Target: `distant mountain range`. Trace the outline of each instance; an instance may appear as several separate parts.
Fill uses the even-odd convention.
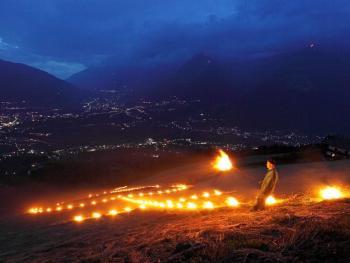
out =
[[[48,107],[46,106],[54,107],[58,106],[71,107],[77,106],[82,98],[85,94],[68,82],[61,80],[45,72],[23,64],[9,62],[0,60],[0,95],[1,101],[24,101],[29,105],[37,107]]]
[[[113,69],[113,67],[103,67],[95,69],[90,69],[73,76],[69,81],[82,88],[97,89],[118,89],[122,87],[127,87],[134,91],[132,97],[143,97],[157,99],[163,99],[175,96],[184,99],[201,99],[203,109],[209,110],[214,114],[228,120],[233,124],[254,128],[299,129],[313,132],[344,131],[350,131],[350,122],[348,121],[350,114],[350,54],[343,51],[324,50],[319,48],[306,48],[301,50],[280,54],[264,58],[232,60],[219,60],[203,54],[196,55],[182,65],[172,66],[147,68]]]
[[[213,58],[205,54],[198,54],[182,64],[154,65],[116,67],[111,65],[88,69],[73,76],[65,82],[54,77],[42,71],[20,64],[0,61],[0,71],[1,97],[9,100],[24,100],[46,104],[57,104],[74,103],[80,99],[92,90],[126,90],[130,92],[129,100],[137,100],[141,98],[158,100],[176,97],[181,99],[200,100],[201,104],[197,105],[195,110],[203,110],[218,118],[225,119],[230,126],[236,125],[253,129],[290,129],[321,133],[333,131],[342,133],[350,131],[350,124],[348,120],[350,115],[350,53],[339,50],[325,50],[318,48],[307,48],[301,50],[285,53],[263,58],[247,59],[221,59]],[[74,87],[80,88],[84,93]]]

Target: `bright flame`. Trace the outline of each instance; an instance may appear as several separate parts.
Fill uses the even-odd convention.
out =
[[[204,192],[202,196],[206,198],[209,198],[210,196],[211,195],[207,192]]]
[[[92,215],[92,217],[98,219],[99,217],[100,219],[102,215],[101,214],[97,212],[93,212]]]
[[[213,209],[214,208],[214,204],[212,203],[213,202],[207,201],[203,203],[203,208],[206,209]]]
[[[226,200],[227,205],[232,207],[236,207],[239,206],[239,203],[237,199],[233,197],[228,197]]]
[[[187,208],[190,209],[196,209],[197,207],[198,206],[194,203],[190,202],[187,203]]]
[[[118,213],[115,209],[111,209],[108,214],[112,216],[114,216],[118,214]]]
[[[36,208],[31,208],[31,210],[30,208],[28,212],[32,214],[34,214],[38,213],[38,209]]]
[[[219,154],[216,158],[213,166],[216,170],[224,172],[224,171],[228,171],[232,169],[233,167],[232,163],[229,157],[223,150],[219,150]]]
[[[322,199],[327,200],[338,199],[342,197],[343,195],[340,189],[339,189],[335,187],[331,187],[329,186],[325,188],[320,190],[320,194],[322,198]]]
[[[74,220],[74,221],[78,222],[82,222],[84,219],[85,218],[81,215],[78,215],[73,218]]]
[[[199,198],[198,197],[197,195],[192,195],[190,198],[195,200]]]
[[[222,195],[222,192],[218,190],[214,190],[214,194],[218,196]]]
[[[167,200],[166,203],[168,208],[173,208],[174,206],[173,202],[171,200]]]
[[[268,205],[273,205],[277,203],[277,200],[272,196],[268,196],[265,201],[265,204]]]
[[[130,207],[126,207],[125,206],[124,211],[129,212],[133,211],[132,210]]]
[[[183,204],[181,203],[177,203],[176,206],[178,209],[182,209],[183,208]]]

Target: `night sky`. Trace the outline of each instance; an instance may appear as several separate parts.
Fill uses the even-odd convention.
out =
[[[142,63],[160,63],[181,60],[199,52],[204,52],[214,56],[234,57],[239,56],[253,57],[258,56],[266,56],[290,49],[303,47],[313,43],[329,47],[348,46],[350,37],[350,1],[344,0],[234,0],[176,0],[172,1],[160,0],[131,0],[125,1],[107,0],[0,0],[0,59],[25,63],[45,70],[61,78],[65,78],[88,67],[99,65],[111,60],[115,64]]]

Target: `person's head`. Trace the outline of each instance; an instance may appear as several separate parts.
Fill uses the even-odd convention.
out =
[[[268,161],[267,159],[266,165],[267,169],[269,169],[270,170],[275,168],[276,167],[276,163],[273,159],[269,159]]]

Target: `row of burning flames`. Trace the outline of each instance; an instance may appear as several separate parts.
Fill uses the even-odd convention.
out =
[[[30,208],[28,212],[31,214],[38,214],[67,211],[75,209],[83,208],[89,205],[93,207],[99,204],[105,204],[109,202],[117,200],[126,202],[130,204],[122,209],[118,210],[114,208],[110,208],[107,212],[103,213],[99,211],[95,211],[88,215],[78,214],[72,217],[75,222],[81,222],[87,219],[93,218],[97,219],[103,216],[115,216],[121,213],[128,213],[136,209],[142,210],[149,209],[171,209],[192,211],[205,210],[209,210],[222,207],[238,207],[242,204],[235,197],[226,195],[226,194],[218,190],[206,191],[200,194],[193,194],[188,197],[182,197],[175,199],[177,200],[171,199],[162,200],[152,199],[153,196],[159,197],[165,194],[171,194],[188,189],[190,187],[182,184],[180,185],[176,185],[164,190],[150,191],[146,193],[139,191],[143,189],[160,188],[160,186],[145,186],[129,188],[127,187],[119,188],[119,190],[115,189],[109,192],[104,192],[100,194],[89,194],[88,197],[92,201],[86,202],[70,203],[66,204],[63,202],[56,203],[56,206],[52,207],[36,207]],[[340,188],[328,186],[320,190],[320,200],[326,200],[339,199],[345,197],[345,195]],[[277,199],[270,195],[266,200],[266,205],[271,206],[283,202],[283,199]],[[124,192],[129,193],[126,195],[114,194]],[[218,202],[214,202],[211,198],[215,197]],[[102,197],[99,199],[95,197]],[[108,198],[106,197],[112,195]]]
[[[217,190],[206,191],[200,194],[193,194],[187,198],[183,197],[179,197],[175,200],[168,199],[164,200],[158,200],[161,195],[171,195],[189,189],[189,186],[182,184],[177,184],[162,190],[160,186],[156,185],[132,187],[125,186],[116,188],[110,191],[105,191],[99,194],[88,194],[88,202],[83,198],[74,202],[66,204],[62,202],[57,203],[56,206],[42,207],[33,207],[28,210],[29,214],[39,214],[66,211],[72,210],[78,208],[82,209],[88,206],[95,207],[101,204],[106,204],[112,201],[120,200],[129,204],[129,205],[120,210],[113,208],[109,209],[105,214],[98,211],[92,212],[88,217],[82,214],[78,214],[73,217],[73,221],[81,222],[86,219],[93,218],[98,219],[104,215],[111,216],[115,216],[120,213],[128,213],[135,209],[144,210],[148,208],[159,209],[169,209],[186,210],[190,211],[203,209],[208,210],[223,207],[238,207],[242,204],[234,197]],[[224,151],[220,150],[218,155],[213,163],[213,168],[218,171],[223,172],[231,170],[233,166],[229,157]],[[346,196],[339,187],[329,186],[320,190],[320,199],[325,200],[338,199]],[[271,206],[283,202],[283,199],[277,199],[270,195],[266,200],[266,205]],[[217,201],[210,200],[213,196]]]

